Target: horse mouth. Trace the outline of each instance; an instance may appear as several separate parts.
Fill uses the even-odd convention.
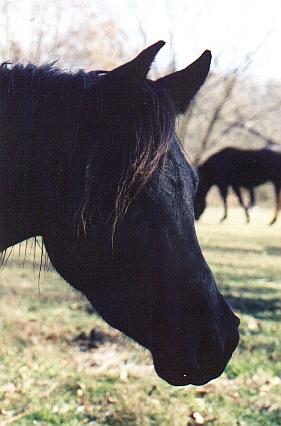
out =
[[[194,385],[198,386],[203,385],[214,379],[218,378],[223,372],[229,359],[222,363],[221,368],[212,369],[212,368],[208,371],[203,371],[197,367],[191,367],[184,369],[182,368],[178,369],[174,363],[174,368],[168,368],[166,363],[163,364],[154,359],[154,367],[156,372],[159,377],[168,383],[173,386],[179,386]]]
[[[188,373],[174,373],[176,372],[170,373],[172,372],[167,371],[154,361],[154,367],[156,372],[158,376],[169,384],[173,386],[184,386],[192,384],[194,384],[197,382],[196,377],[192,377],[192,374]]]
[[[194,385],[198,386],[203,385],[216,378],[220,376],[224,370],[225,367],[221,368],[218,372],[211,373],[207,373],[202,372],[195,368],[190,368],[185,370],[179,371],[174,371],[172,372],[155,361],[154,362],[154,367],[156,372],[158,376],[169,384],[173,386],[181,386]]]
[[[196,358],[181,355],[177,356],[176,352],[170,353],[171,354],[158,352],[152,353],[155,370],[159,377],[171,385],[176,386],[197,385],[195,386],[203,385],[217,378],[222,374],[231,358],[233,353],[239,342],[239,334],[237,332],[228,343],[227,347],[224,351],[220,352],[217,350],[212,353],[212,358],[206,349],[204,351],[200,350]]]

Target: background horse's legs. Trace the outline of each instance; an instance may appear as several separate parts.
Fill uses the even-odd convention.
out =
[[[270,225],[272,225],[276,222],[278,215],[280,208],[281,210],[281,205],[280,182],[274,182],[275,196],[276,203],[275,212],[274,216],[271,222],[270,221]]]
[[[218,186],[219,191],[224,204],[224,214],[220,221],[221,222],[223,222],[227,217],[227,197],[228,189],[227,185],[222,185],[224,186]]]
[[[255,206],[256,202],[254,189],[252,188],[248,188],[249,195],[250,199],[250,202],[248,208],[251,208]]]
[[[250,220],[250,217],[248,211],[248,206],[246,206],[243,200],[240,189],[238,186],[233,186],[233,189],[238,198],[240,205],[244,210],[246,216],[246,220],[248,224]]]

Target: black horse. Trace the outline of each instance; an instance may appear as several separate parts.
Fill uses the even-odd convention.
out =
[[[41,236],[52,264],[65,280],[85,295],[105,320],[150,350],[159,376],[173,385],[202,384],[221,374],[238,343],[238,320],[219,292],[213,277],[202,255],[195,233],[193,217],[193,198],[197,184],[197,174],[187,161],[175,133],[175,116],[184,112],[208,74],[211,58],[210,51],[205,51],[199,59],[185,69],[155,81],[145,79],[157,51],[165,44],[160,41],[145,50],[133,60],[109,72],[96,72],[72,74],[60,71],[51,66],[41,67],[3,64],[0,70],[0,186],[1,193],[0,214],[0,242],[2,251],[15,244],[30,237]]]
[[[275,190],[276,207],[274,216],[270,224],[274,224],[277,219],[278,213],[281,207],[281,199],[280,195],[281,185],[281,153],[272,149],[250,150],[242,150],[234,148],[225,148],[210,157],[202,164],[198,168],[200,180],[194,203],[195,215],[196,220],[198,220],[206,208],[206,197],[208,192],[214,184],[218,187],[222,198],[224,202],[224,212],[223,221],[227,216],[227,197],[228,187],[231,186],[239,199],[240,204],[245,210],[247,221],[249,221],[249,208],[255,204],[255,199],[254,188],[266,182],[272,182]],[[245,188],[249,191],[250,199],[250,205],[246,205],[241,195],[240,188]]]

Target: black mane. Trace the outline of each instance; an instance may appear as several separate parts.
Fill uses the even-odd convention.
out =
[[[26,89],[33,89],[38,90],[43,87],[48,87],[50,88],[58,83],[60,84],[62,91],[67,85],[67,87],[71,84],[75,85],[78,90],[82,90],[85,85],[85,83],[89,76],[93,76],[93,79],[100,74],[100,71],[94,72],[85,72],[83,69],[76,72],[72,72],[60,69],[55,66],[56,62],[45,64],[39,66],[29,63],[25,65],[21,63],[14,64],[5,60],[0,66],[0,81],[3,89],[4,83],[8,90],[16,89],[17,85],[20,86],[24,83]]]
[[[28,152],[38,148],[43,127],[48,134],[52,128],[59,131],[62,146],[60,164],[65,164],[71,182],[76,153],[83,143],[87,144],[84,173],[85,186],[82,190],[79,210],[74,217],[82,219],[84,231],[86,230],[86,222],[90,223],[95,215],[95,206],[103,204],[103,200],[91,200],[91,178],[93,173],[90,162],[95,162],[95,168],[100,167],[103,173],[107,166],[108,171],[100,183],[102,198],[110,189],[115,195],[115,212],[108,212],[113,218],[113,229],[123,217],[132,201],[147,183],[160,162],[164,160],[171,144],[175,128],[175,111],[169,96],[152,82],[148,80],[128,99],[125,88],[113,90],[108,100],[107,90],[102,81],[105,71],[95,71],[87,72],[80,70],[74,73],[58,69],[53,63],[40,66],[29,64],[12,64],[5,61],[0,68],[0,95],[17,101],[19,105],[19,116],[26,115],[26,126],[22,131],[30,134]],[[99,140],[99,128],[105,112],[108,118],[108,108],[113,107],[116,102],[118,106],[112,119],[124,123],[126,132],[132,140],[122,138],[122,125],[120,129],[120,134],[116,134],[116,125],[108,122],[102,124],[108,128],[105,132],[110,133],[111,124],[113,132],[110,136],[110,146],[103,140]],[[48,155],[57,155],[57,146],[52,148],[52,143]],[[116,162],[120,158],[119,168],[116,175]],[[115,187],[111,186],[111,181],[115,181]],[[110,166],[111,160],[114,167]],[[36,131],[37,126],[41,129]]]
[[[84,200],[81,207],[81,215],[85,229],[87,218],[91,221],[91,216],[94,216],[95,205],[101,207],[104,199],[94,200],[91,196],[92,190],[91,179],[96,177],[96,169],[101,170],[104,176],[99,180],[100,189],[99,193],[103,199],[105,193],[112,192],[115,196],[115,210],[106,212],[113,218],[113,232],[118,222],[122,220],[132,202],[148,182],[160,163],[163,164],[174,137],[175,125],[175,114],[172,103],[164,91],[157,89],[151,81],[147,80],[144,85],[135,92],[133,97],[128,98],[126,93],[111,96],[109,103],[107,97],[103,97],[102,88],[97,84],[96,90],[98,95],[95,99],[99,105],[91,106],[90,110],[96,110],[99,117],[99,127],[109,126],[106,135],[106,141],[96,134],[97,129],[92,129],[94,136],[92,153],[86,169]],[[108,112],[112,108],[112,123],[103,122],[103,116],[108,117]],[[118,108],[113,108],[117,97]],[[94,169],[91,168],[94,161]],[[85,128],[90,127],[86,124]],[[113,133],[110,128],[111,124]]]

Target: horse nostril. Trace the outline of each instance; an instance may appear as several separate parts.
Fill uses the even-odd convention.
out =
[[[197,361],[200,366],[201,370],[215,370],[221,367],[222,362],[224,359],[225,346],[221,338],[214,333],[212,333],[206,336],[199,346],[197,352]]]

